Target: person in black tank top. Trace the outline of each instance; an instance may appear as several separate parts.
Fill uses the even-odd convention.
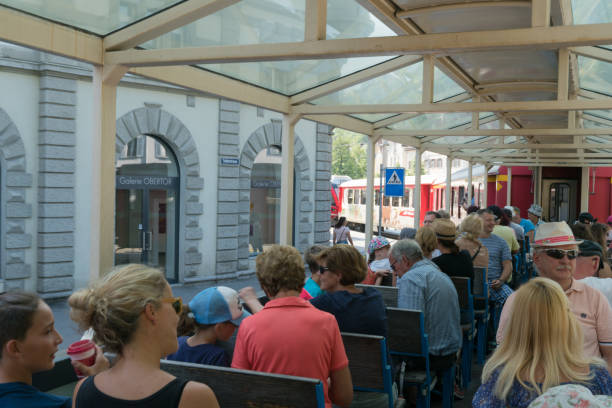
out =
[[[106,351],[116,353],[117,359],[111,368],[97,375],[80,381],[75,388],[73,399],[73,408],[121,407],[140,408],[173,407],[190,408],[218,408],[219,404],[211,389],[204,384],[177,378],[160,369],[160,359],[178,350],[177,328],[183,300],[172,296],[172,291],[161,271],[142,265],[128,265],[114,270],[91,287],[74,293],[69,299],[71,317],[83,329],[91,327],[94,332],[94,341],[103,345]]]

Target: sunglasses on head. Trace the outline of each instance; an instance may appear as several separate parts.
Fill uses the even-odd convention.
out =
[[[565,256],[567,256],[567,258],[571,260],[575,259],[578,255],[578,251],[576,250],[572,250],[552,249],[548,249],[543,251],[546,255],[555,259],[561,259]]]
[[[169,297],[165,298],[162,298],[161,301],[163,303],[170,303],[176,313],[179,314],[182,312],[183,303],[182,302],[182,298],[180,297]]]

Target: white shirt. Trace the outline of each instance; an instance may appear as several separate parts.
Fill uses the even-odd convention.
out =
[[[391,270],[390,263],[387,257],[383,259],[375,260],[370,263],[369,265],[370,269],[374,272],[383,271],[389,271]]]
[[[580,280],[580,281],[593,288],[598,290],[603,293],[612,307],[612,278],[603,278],[591,277],[587,277]]]

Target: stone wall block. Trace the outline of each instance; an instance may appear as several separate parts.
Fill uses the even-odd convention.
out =
[[[330,126],[325,124],[319,123],[317,123],[317,126],[316,131],[322,133],[329,133],[331,128]]]
[[[39,115],[45,117],[66,118],[73,119],[76,115],[76,107],[69,105],[62,105],[50,103],[40,103],[39,106]]]
[[[187,216],[189,215],[185,216],[185,223],[186,227],[198,227],[199,225],[199,216]]]
[[[136,124],[140,134],[152,133],[152,131],[149,127],[147,113],[147,109],[143,108],[139,108],[141,109],[136,109],[133,113]]]
[[[199,252],[186,252],[184,256],[184,263],[187,265],[201,264],[202,262],[202,254]]]
[[[186,188],[189,189],[200,189],[200,190],[204,188],[204,179],[199,177],[194,177],[188,176],[186,182]]]
[[[174,142],[179,148],[182,151],[181,147],[187,143],[191,140],[191,136],[190,132],[186,129],[184,125],[181,123],[176,133],[176,137],[174,138]]]
[[[195,142],[193,140],[190,133],[188,133],[188,138],[187,142],[181,145],[180,151],[183,156],[188,156],[193,153],[197,154]]]
[[[218,207],[217,210],[218,214],[234,214],[238,212],[238,202],[234,203],[228,202],[230,203],[218,203]]]
[[[250,209],[250,205],[249,201],[240,201],[238,207],[238,212],[244,213],[249,211]]]
[[[328,201],[316,201],[315,206],[315,211],[330,211],[331,209],[331,203]]]
[[[39,158],[48,159],[76,159],[75,147],[63,146],[41,145],[39,148]]]
[[[7,198],[7,202],[18,202],[22,203],[25,202],[25,189],[21,188],[7,188],[6,191]]]
[[[46,117],[39,117],[39,129],[44,130],[64,132],[68,132],[72,133],[76,131],[76,123],[74,119],[69,119]]]
[[[50,277],[71,276],[74,271],[74,262],[60,262],[58,263],[54,263],[38,264],[37,273],[39,277]]]
[[[236,202],[240,199],[239,198],[238,190],[219,190],[218,193],[218,201],[221,202]]]
[[[159,108],[146,108],[147,118],[147,124],[148,132],[152,134],[159,134],[159,125],[160,121],[161,109]]]
[[[219,116],[219,120],[223,122],[230,122],[239,123],[240,121],[240,116],[239,111],[234,111],[220,110]]]
[[[330,227],[330,226],[329,222],[315,222],[314,228],[315,232],[320,232],[329,231]]]
[[[300,223],[299,226],[299,232],[302,233],[306,233],[311,232],[312,228],[310,223]]]
[[[42,203],[38,205],[38,213],[39,217],[69,217],[73,216],[75,212],[75,208],[74,204],[66,204],[46,203]]]
[[[239,196],[239,200],[242,201],[246,201],[250,200],[250,190],[240,190]]]
[[[8,280],[13,279],[22,279],[29,278],[31,274],[31,266],[26,264],[10,264],[6,266],[6,273],[4,278]]]
[[[13,249],[30,248],[32,243],[32,238],[30,234],[6,234],[4,238],[5,238],[5,248],[9,249]]]
[[[241,166],[239,168],[239,176],[242,178],[250,178],[251,174],[251,169]],[[248,188],[250,189],[250,183]],[[243,188],[242,186],[241,188]]]
[[[238,156],[240,153],[238,146],[228,145],[224,145],[220,144],[219,147],[219,156]]]
[[[32,184],[32,175],[21,172],[17,172],[7,171],[6,174],[6,187],[30,187]]]
[[[38,292],[46,293],[55,292],[68,291],[74,289],[74,278],[70,277],[56,277],[54,278],[39,278],[37,282],[37,286]]]
[[[316,191],[315,194],[315,200],[329,200],[330,194],[330,192],[326,191]]]
[[[256,157],[258,152],[254,150],[252,146],[248,143],[246,143],[243,150],[242,154],[248,158],[252,161],[254,161]],[[251,167],[253,166],[248,166]]]
[[[13,143],[20,141],[19,133],[15,125],[11,122],[0,122],[0,146],[6,146]]]
[[[218,177],[223,178],[221,177],[234,178],[239,177],[239,171],[238,167],[233,166],[235,167],[220,166],[218,170]]]
[[[74,246],[74,234],[69,232],[67,233],[39,233],[37,242],[39,248],[47,248],[66,247],[70,247]]]
[[[248,143],[252,148],[254,152],[258,153],[259,152],[266,146],[265,143],[265,137],[264,133],[260,130],[258,130],[249,138]]]
[[[219,122],[219,132],[223,133],[232,134],[238,134],[239,132],[239,124],[235,123],[225,122]]]
[[[74,174],[62,173],[41,173],[39,176],[39,185],[42,187],[74,187]]]
[[[126,124],[126,121],[122,120],[117,120],[116,123],[116,135],[118,139],[119,139],[121,143],[120,146],[122,147],[126,145],[131,141],[132,137],[131,133]]]
[[[307,212],[308,212],[312,211],[313,207],[313,206],[311,202],[301,202],[300,205],[300,211]]]
[[[238,134],[228,133],[221,133],[219,136],[219,144],[238,145],[239,141],[239,136]]]
[[[12,250],[7,250],[6,253],[7,258],[6,263],[7,264],[24,264],[25,262],[25,251],[22,249],[16,249]]]
[[[236,226],[225,226],[223,227],[217,227],[217,237],[220,238],[227,238],[236,237],[238,234],[238,227]]]
[[[5,159],[10,159],[24,156],[25,154],[25,150],[22,142],[20,141],[16,141],[18,142],[11,143],[3,147],[2,151]]]
[[[39,203],[47,202],[51,203],[68,202],[75,202],[75,196],[74,189],[70,188],[42,188],[42,187],[38,189],[38,199]]]
[[[315,214],[315,221],[320,222],[330,222],[331,216],[330,211],[316,211]]]
[[[60,248],[39,248],[37,252],[38,254],[38,262],[44,262],[42,263],[51,262],[57,262],[74,261],[74,248],[70,247],[62,247]]]
[[[26,170],[25,158],[22,154],[22,156],[9,159],[5,158],[6,170],[11,171],[20,171],[22,172]]]
[[[51,103],[65,105],[70,105],[75,106],[77,101],[75,92],[67,92],[59,90],[53,90],[49,89],[47,90],[43,90],[40,92],[39,101],[42,103]]]
[[[198,215],[203,214],[203,204],[201,203],[186,203],[185,206],[185,213],[189,215]]]
[[[237,238],[217,238],[217,248],[218,250],[222,250],[237,249],[238,245],[238,243]]]
[[[251,188],[251,184],[250,179],[245,177],[241,177],[239,183],[239,187],[241,190],[244,189],[249,189]]]
[[[219,214],[217,217],[217,225],[221,226],[225,226],[229,225],[233,226],[237,224],[238,224],[238,215],[236,214]]]
[[[317,171],[315,175],[316,180],[330,180],[331,178],[331,171]]]
[[[38,218],[38,232],[73,232],[75,228],[74,222],[74,218]]]
[[[331,169],[331,163],[327,161],[317,161],[316,166],[316,170],[326,171],[330,171]]]
[[[321,142],[317,142],[316,147],[317,151],[331,153],[332,149],[332,145],[331,143]]]
[[[238,219],[238,223],[241,224],[249,224],[250,222],[250,217],[249,213],[245,213],[243,214],[239,214]]]
[[[240,180],[233,178],[219,178],[218,183],[218,189],[221,190],[238,190],[240,187]]]
[[[220,99],[220,110],[224,111],[228,111],[239,112],[240,110],[240,102],[224,99]]]
[[[6,221],[6,233],[9,234],[24,234],[25,232],[25,220],[23,219],[11,219]]]
[[[321,181],[319,180],[315,182],[315,190],[320,191],[326,191],[329,193],[331,186],[329,181]]]
[[[315,239],[315,243],[321,243],[328,244],[330,239],[330,234],[327,230],[327,232],[316,232],[314,235]]]
[[[246,167],[244,168],[252,169],[254,160],[249,157],[243,152],[242,157],[241,155],[240,162],[241,166]]]
[[[232,261],[230,262],[217,262],[216,266],[216,270],[217,274],[234,273],[237,269],[237,263],[236,261]]]
[[[217,251],[217,262],[221,262],[236,261],[238,258],[236,249],[231,249],[233,250],[229,250]]]
[[[240,259],[237,264],[238,270],[248,270],[249,268],[249,263],[248,259]]]
[[[313,182],[308,180],[304,180],[300,181],[300,190],[305,191],[312,191],[313,187]]]
[[[331,143],[331,137],[327,134],[321,133],[317,133],[316,138],[317,143],[321,142],[326,143]]]
[[[5,213],[7,218],[28,218],[32,216],[32,208],[31,204],[19,203],[12,203],[8,202],[5,207]]]
[[[186,170],[185,172],[187,176],[195,176],[195,177],[199,176],[200,170],[199,162],[195,164],[188,166],[186,166]]]
[[[189,154],[185,156],[184,155],[184,159],[185,165],[190,166],[194,165],[199,163],[199,159],[198,152],[196,151],[191,151],[193,152]]]
[[[39,89],[44,90],[51,90],[76,92],[76,80],[46,75],[40,77],[39,84]]]
[[[197,228],[191,227],[189,228],[185,228],[185,239],[191,240],[202,239],[204,234],[202,228],[196,227]]]
[[[238,231],[240,235],[247,235],[248,237],[250,230],[250,225],[248,224],[239,224]]]
[[[137,129],[137,124],[133,112],[132,112],[123,116],[121,119],[125,126],[130,140],[137,137],[140,133],[138,127]]]
[[[39,171],[49,173],[74,173],[76,169],[76,162],[73,160],[49,159],[39,159]]]
[[[171,115],[167,112],[163,110],[161,110],[160,114],[158,131],[160,135],[166,135],[167,137],[168,131],[168,130],[172,121],[172,115]]]

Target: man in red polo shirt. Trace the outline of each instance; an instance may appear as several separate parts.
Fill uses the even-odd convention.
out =
[[[336,319],[333,315],[316,309],[311,303],[299,297],[305,280],[304,264],[298,251],[294,247],[275,245],[256,258],[256,273],[262,289],[270,299],[263,309],[244,320],[240,326],[233,355],[232,367],[235,368],[321,379],[324,389],[326,407],[331,407],[332,403],[341,407],[349,406],[353,399],[352,383],[347,358]]]

